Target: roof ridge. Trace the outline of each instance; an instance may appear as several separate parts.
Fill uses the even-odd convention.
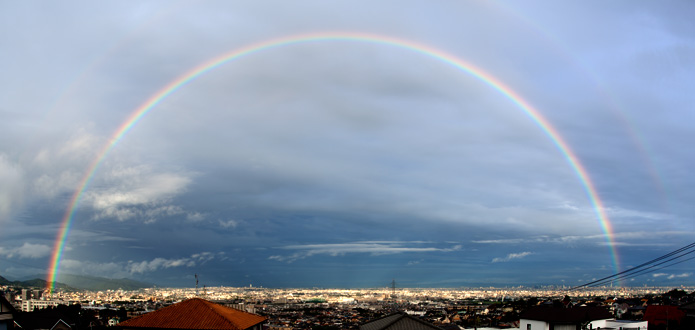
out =
[[[246,312],[222,305],[205,299],[194,297],[136,317],[118,324],[123,327],[144,328],[194,329],[223,330],[245,330],[268,319],[260,315]]]
[[[364,324],[373,324],[380,321],[384,321],[388,319],[388,322],[384,323],[383,325],[378,327],[377,330],[385,330],[393,326],[399,322],[403,320],[410,320],[428,327],[432,329],[442,329],[428,322],[412,316],[405,312],[395,312]]]
[[[409,318],[407,319],[413,320],[427,326],[437,329],[441,329],[441,328],[433,324],[416,317],[412,316],[411,315],[404,312],[404,317]]]
[[[141,314],[131,318],[123,322],[128,322],[139,319],[149,314],[149,313],[156,312],[168,309],[169,308],[176,305],[178,303],[173,303],[173,304],[155,310],[148,313]],[[180,302],[179,303],[186,301],[184,300]]]
[[[236,329],[243,330],[229,318],[222,314],[218,309],[219,307],[223,307],[227,308],[228,307],[224,306],[199,298],[196,297],[191,299],[196,299],[204,303],[206,307],[210,309],[217,317],[222,319],[224,323],[231,325],[233,329]]]
[[[396,318],[382,327],[380,328],[382,329],[386,329],[405,317],[407,316],[407,314],[403,312],[398,312],[394,313],[383,318],[391,317],[395,315],[399,315],[400,316]]]

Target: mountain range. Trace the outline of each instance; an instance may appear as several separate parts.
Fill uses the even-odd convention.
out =
[[[67,274],[60,274],[61,282],[55,282],[55,288],[69,291],[84,290],[96,291],[124,289],[125,290],[137,290],[137,289],[154,287],[155,285],[151,283],[142,282],[126,278],[118,279],[112,279],[99,277]],[[12,281],[0,276],[0,285],[8,285],[23,288],[45,288],[48,283],[44,279],[46,275],[36,275],[24,280]]]

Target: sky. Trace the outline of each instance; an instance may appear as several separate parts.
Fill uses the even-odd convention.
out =
[[[632,267],[692,243],[695,236],[694,114],[695,96],[695,4],[689,1],[616,1],[547,2],[525,1],[200,1],[0,2],[0,276],[15,280],[47,275],[62,241],[58,274],[138,279],[162,286],[194,287],[197,273],[203,286],[386,288],[394,279],[399,287],[454,287],[548,285],[576,286]],[[695,285],[695,261],[691,260],[614,283],[618,285]],[[212,60],[246,49],[255,50],[202,72],[152,105],[136,122],[129,119],[168,86]],[[74,210],[64,241],[61,235],[67,214]],[[272,43],[286,37],[297,42]]]

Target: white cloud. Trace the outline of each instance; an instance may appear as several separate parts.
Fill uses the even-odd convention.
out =
[[[61,261],[61,273],[98,276],[113,278],[128,277],[137,274],[141,274],[156,271],[162,269],[166,269],[178,267],[190,267],[199,266],[216,259],[225,259],[225,252],[219,252],[215,253],[209,252],[200,252],[187,257],[177,258],[155,258],[151,260],[120,262],[110,262],[102,263],[69,259],[65,259]]]
[[[156,258],[154,260],[137,262],[129,261],[125,268],[129,273],[134,274],[149,272],[152,272],[161,269],[166,269],[176,267],[192,267],[206,263],[218,257],[222,257],[225,253],[221,252],[216,254],[209,252],[203,252],[201,253],[194,254],[189,257],[185,257],[176,259]]]
[[[84,200],[96,210],[95,219],[104,219],[109,218],[121,221],[133,219],[138,219],[146,223],[152,223],[163,217],[178,215],[186,215],[187,219],[191,220],[202,218],[201,214],[193,212],[187,212],[179,206],[172,205],[170,201],[175,196],[185,191],[186,187],[190,184],[191,178],[185,174],[175,173],[157,173],[151,168],[145,165],[134,167],[120,167],[108,172],[106,180],[111,181],[111,188],[103,190],[94,190],[86,192]]]
[[[197,212],[189,212],[186,217],[188,221],[197,222],[201,221],[206,218],[205,217],[203,213]]]
[[[692,276],[692,273],[683,273],[681,274],[670,274],[672,275],[668,276],[668,279],[680,278],[684,278]]]
[[[221,227],[226,228],[232,228],[232,229],[237,227],[239,223],[237,220],[229,219],[231,220],[225,221],[219,220],[219,223]]]
[[[588,244],[605,245],[609,244],[604,233],[594,235],[576,235],[554,236],[545,235],[522,238],[479,240],[472,241],[473,243],[486,244],[524,244],[543,243],[560,244],[581,243]],[[612,244],[615,246],[668,246],[668,243],[660,242],[645,242],[646,239],[653,239],[657,238],[661,240],[664,238],[685,236],[694,234],[690,231],[667,231],[641,232],[624,232],[612,233],[613,240]]]
[[[629,219],[639,218],[655,220],[673,220],[675,219],[673,215],[653,212],[646,212],[635,210],[624,209],[622,208],[613,207],[604,209],[607,214],[611,218],[631,218]]]
[[[450,248],[443,248],[416,246],[412,245],[421,245],[425,242],[410,241],[408,242],[388,241],[367,241],[361,242],[330,244],[318,244],[296,245],[285,246],[281,249],[294,250],[299,251],[288,256],[277,255],[271,256],[268,258],[272,260],[291,262],[316,255],[321,255],[338,256],[350,253],[367,253],[373,255],[381,255],[405,253],[428,252],[447,252],[456,251],[461,249],[461,245],[455,245]]]
[[[51,249],[48,245],[40,244],[34,244],[26,242],[20,247],[9,249],[0,247],[0,254],[10,258],[14,257],[35,259],[45,257],[51,254]]]
[[[518,253],[511,253],[506,256],[507,257],[501,258],[493,258],[492,263],[504,262],[508,262],[512,260],[519,259],[523,258],[534,253],[531,252],[522,252]]]
[[[155,271],[161,268],[167,268],[185,266],[190,267],[195,266],[195,262],[188,258],[172,259],[156,258],[150,261],[133,262],[129,263],[127,268],[130,273],[142,273]]]

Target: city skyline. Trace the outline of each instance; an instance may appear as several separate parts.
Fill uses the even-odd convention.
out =
[[[695,63],[694,5],[686,1],[663,4],[606,3],[546,4],[535,1],[468,3],[335,2],[185,3],[146,1],[136,5],[110,1],[98,4],[76,2],[58,5],[30,2],[0,4],[3,29],[0,119],[0,277],[17,278],[49,273],[82,275],[136,279],[164,286],[190,286],[197,273],[211,286],[317,287],[358,288],[387,286],[394,277],[404,287],[461,287],[533,285],[580,285],[635,266],[693,242],[694,154],[688,150],[695,139],[692,110]],[[692,260],[617,283],[626,286],[695,284]]]

